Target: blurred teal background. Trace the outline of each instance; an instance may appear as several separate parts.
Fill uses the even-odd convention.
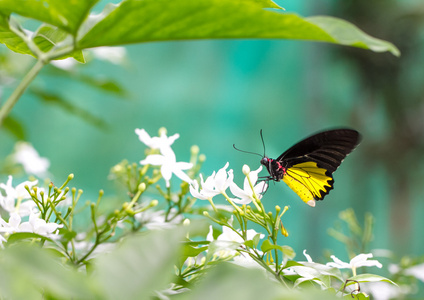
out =
[[[329,236],[326,230],[334,225],[340,211],[353,207],[362,223],[365,212],[371,212],[375,217],[375,237],[371,248],[393,249],[397,254],[424,255],[424,241],[422,235],[424,204],[423,197],[424,151],[423,50],[424,29],[422,10],[418,1],[341,1],[327,1],[320,3],[291,1],[276,1],[290,12],[296,12],[305,16],[323,14],[337,16],[351,21],[369,34],[395,43],[402,52],[402,57],[396,58],[388,54],[301,41],[259,40],[172,42],[127,46],[127,64],[120,66],[98,60],[77,67],[79,72],[98,78],[112,79],[124,87],[128,95],[118,96],[91,88],[84,84],[54,75],[47,67],[31,85],[59,94],[108,123],[107,129],[100,129],[54,106],[41,103],[31,92],[25,93],[13,111],[13,116],[21,121],[27,130],[27,137],[41,155],[50,158],[53,182],[62,182],[70,172],[76,175],[71,185],[84,189],[84,199],[96,200],[98,189],[104,189],[107,195],[115,194],[115,187],[107,178],[111,167],[125,158],[135,163],[143,158],[144,148],[133,131],[141,127],[154,136],[162,125],[167,128],[169,134],[179,133],[181,137],[173,145],[179,161],[188,161],[190,146],[196,144],[207,157],[202,173],[209,175],[229,161],[239,184],[243,181],[242,164],[248,164],[253,169],[259,168],[259,157],[238,152],[231,147],[234,143],[241,149],[263,153],[259,130],[263,129],[267,154],[274,159],[290,146],[314,132],[339,126],[355,128],[362,133],[363,141],[335,173],[335,190],[314,208],[307,206],[283,183],[272,183],[264,199],[266,207],[273,210],[274,205],[291,206],[283,221],[290,235],[279,242],[292,246],[299,255],[305,248],[313,258],[321,256],[324,249],[342,254],[343,245]],[[11,152],[16,139],[5,131],[0,131],[0,154],[4,157]],[[12,92],[5,89],[1,102]]]

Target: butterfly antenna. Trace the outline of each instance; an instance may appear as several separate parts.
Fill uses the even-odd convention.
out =
[[[236,144],[233,144],[234,149],[241,152],[251,154],[257,155],[261,157],[262,157],[260,154],[252,152],[239,149],[234,145]]]
[[[264,152],[263,156],[261,157],[265,157],[265,152],[266,154],[265,148],[264,137],[263,139],[262,128],[260,131],[260,134],[263,146]]]

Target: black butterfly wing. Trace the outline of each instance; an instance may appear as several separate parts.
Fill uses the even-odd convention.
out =
[[[350,129],[335,129],[321,132],[313,135],[301,141],[290,148],[276,159],[278,161],[288,168],[296,164],[309,161],[316,162],[318,166],[327,170],[331,174],[338,168],[343,160],[358,144],[360,140],[360,135],[356,130]]]
[[[318,133],[307,138],[294,145],[276,159],[286,170],[283,180],[292,190],[296,192],[303,201],[309,205],[314,206],[316,200],[321,200],[333,189],[334,181],[332,174],[339,166],[343,160],[358,144],[360,139],[360,135],[357,131],[350,129],[336,129]]]

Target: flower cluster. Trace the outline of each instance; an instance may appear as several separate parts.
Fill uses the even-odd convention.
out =
[[[243,166],[243,172],[246,176],[243,187],[242,189],[233,181],[234,177],[233,170],[226,171],[230,163],[227,162],[224,167],[216,172],[214,171],[205,181],[200,173],[200,187],[197,180],[193,180],[190,186],[190,191],[193,197],[202,200],[209,200],[212,204],[212,198],[220,194],[224,196],[230,204],[231,204],[235,207],[234,203],[242,205],[261,200],[262,195],[261,193],[267,189],[267,183],[263,181],[258,182],[258,174],[262,169],[261,165],[256,171],[250,171],[250,168],[246,165]],[[229,187],[231,192],[236,198],[231,198],[227,195],[226,191]]]
[[[6,222],[1,216],[0,218],[0,241],[1,243],[5,241],[7,236],[13,233],[20,232],[29,232],[34,233],[48,237],[52,237],[55,232],[57,233],[57,229],[63,226],[56,223],[47,222],[43,219],[40,218],[40,212],[36,204],[33,200],[28,190],[32,188],[39,182],[37,180],[33,181],[26,181],[19,184],[14,188],[12,184],[13,177],[9,176],[6,184],[0,182],[0,189],[3,193],[0,193],[0,205],[9,215]],[[22,221],[23,217],[28,217],[28,221]],[[38,189],[38,193],[42,192],[42,189]]]

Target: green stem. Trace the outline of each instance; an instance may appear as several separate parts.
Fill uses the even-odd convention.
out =
[[[33,66],[23,79],[18,86],[6,101],[0,110],[0,128],[3,123],[5,119],[29,85],[37,75],[45,64],[42,60],[37,60],[36,64]]]

